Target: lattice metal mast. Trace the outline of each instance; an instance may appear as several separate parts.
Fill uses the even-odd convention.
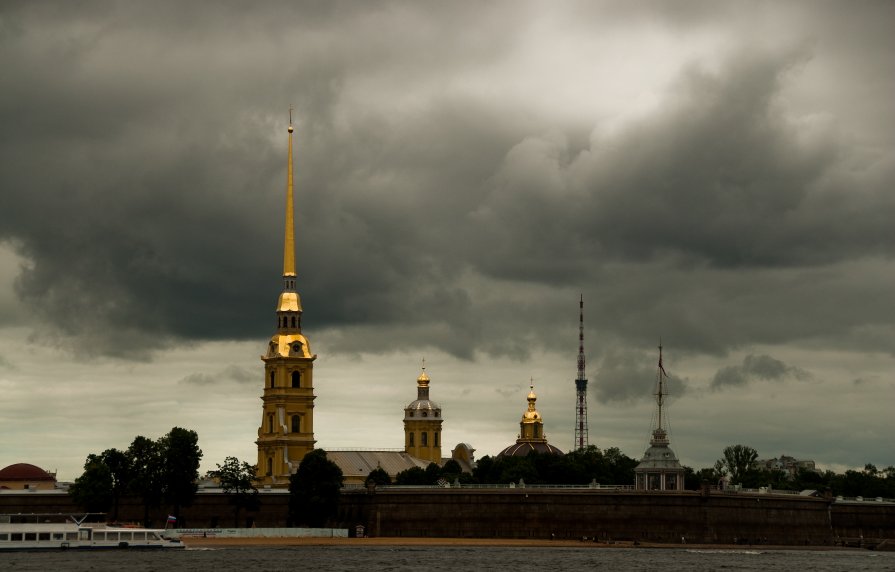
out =
[[[574,444],[572,448],[579,449],[584,449],[589,445],[587,411],[587,402],[586,398],[587,390],[587,381],[585,371],[584,336],[583,315],[583,295],[582,293],[579,304],[580,311],[579,318],[579,349],[577,361],[576,396],[576,414]]]

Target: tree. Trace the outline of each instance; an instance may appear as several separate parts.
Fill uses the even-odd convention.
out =
[[[412,467],[396,474],[395,483],[397,485],[430,485],[435,483],[430,482],[428,475],[425,470],[419,467]]]
[[[732,483],[740,483],[745,474],[754,467],[758,455],[756,450],[748,446],[739,444],[726,447],[723,452],[723,457],[720,461],[722,466],[730,474]]]
[[[113,448],[104,451],[101,455],[102,461],[110,471],[111,481],[112,509],[112,521],[118,521],[119,506],[119,502],[122,495],[126,494],[132,475],[132,462],[126,452]]]
[[[290,493],[289,516],[292,523],[300,523],[312,527],[322,527],[330,517],[335,516],[338,506],[343,479],[342,471],[336,464],[328,459],[324,450],[315,448],[303,458],[295,474],[291,475],[289,489]]]
[[[198,470],[202,452],[198,445],[198,436],[196,432],[178,427],[173,427],[170,432],[159,440],[159,445],[164,462],[163,473],[164,501],[173,507],[173,515],[178,518],[178,523],[180,516],[180,508],[190,506],[198,488],[196,481],[199,475]]]
[[[97,454],[89,454],[85,462],[84,473],[76,479],[69,489],[69,494],[76,504],[88,512],[107,512],[113,501],[112,495],[113,481],[110,469]]]
[[[370,485],[379,486],[384,486],[391,485],[391,479],[387,472],[380,467],[378,467],[370,472],[365,480],[365,486],[369,487]]]
[[[258,491],[254,484],[257,479],[257,467],[246,462],[241,462],[235,457],[226,457],[223,464],[217,464],[217,469],[209,472],[209,476],[217,479],[224,493],[229,495],[229,503],[233,505],[234,517],[234,527],[239,527],[239,516],[242,509],[256,510],[260,504],[258,497]]]
[[[130,491],[141,498],[144,510],[144,526],[150,526],[149,513],[151,508],[157,508],[161,505],[164,489],[164,464],[159,443],[142,436],[137,436],[127,450],[127,456],[131,459],[132,477],[129,484]]]
[[[450,458],[441,469],[441,477],[450,482],[458,479],[463,472],[462,468],[456,460]]]

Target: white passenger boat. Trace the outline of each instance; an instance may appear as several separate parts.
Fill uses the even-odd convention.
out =
[[[163,537],[165,530],[84,522],[87,516],[77,519],[68,515],[0,515],[0,552],[12,550],[90,549],[170,549],[183,548],[184,544],[177,539]]]

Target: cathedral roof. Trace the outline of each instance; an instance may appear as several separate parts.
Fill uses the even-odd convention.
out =
[[[498,456],[515,456],[513,457],[526,456],[532,452],[543,453],[547,453],[561,455],[565,454],[561,450],[550,444],[545,441],[516,441],[518,442],[507,447],[498,454]]]
[[[0,470],[0,481],[24,480],[33,481],[57,481],[54,475],[34,465],[26,463],[16,463],[8,466]]]
[[[366,450],[327,450],[327,459],[337,464],[341,470],[345,479],[360,480],[366,479],[370,472],[377,468],[381,468],[393,478],[400,472],[414,467],[425,468],[429,463],[410,455],[403,451]]]
[[[643,471],[653,469],[681,469],[682,467],[676,455],[670,447],[665,444],[660,443],[651,445],[644,454],[639,465],[635,469],[635,471]]]

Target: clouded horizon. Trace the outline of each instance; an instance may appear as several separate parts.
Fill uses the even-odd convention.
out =
[[[199,431],[204,471],[231,454],[253,462],[264,374],[259,357],[274,329],[274,306],[280,285],[288,107],[294,104],[298,289],[303,299],[305,332],[316,354],[315,435],[321,447],[402,447],[402,407],[414,399],[420,360],[426,356],[434,399],[444,407],[444,443],[470,442],[480,458],[514,442],[531,377],[551,443],[566,451],[572,445],[579,294],[584,296],[591,443],[639,458],[647,446],[659,337],[669,375],[672,446],[687,466],[710,466],[728,444],[747,443],[766,458],[787,454],[830,468],[895,465],[890,409],[895,388],[895,262],[895,108],[891,3],[605,2],[550,4],[533,2],[174,4],[130,5],[9,3],[0,8],[0,150],[0,429],[7,437],[0,463],[30,462],[75,479],[87,454],[128,444],[138,433],[157,438],[176,425]]]

